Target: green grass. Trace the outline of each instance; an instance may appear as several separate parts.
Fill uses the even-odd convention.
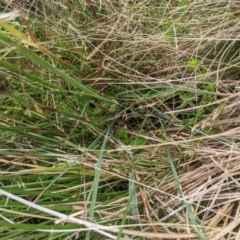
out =
[[[239,116],[239,60],[239,15],[237,3],[224,1],[153,1],[88,1],[72,0],[50,1],[42,0],[33,6],[24,5],[29,11],[11,12],[21,6],[7,0],[0,4],[0,74],[0,152],[0,239],[140,239],[239,239],[239,195]]]

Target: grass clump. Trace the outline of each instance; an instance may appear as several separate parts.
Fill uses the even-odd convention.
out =
[[[6,1],[1,2],[0,35],[1,54],[0,63],[1,78],[0,91],[1,166],[0,183],[1,202],[0,239],[214,239],[239,239],[239,215],[239,140],[238,131],[239,89],[238,58],[239,14],[237,1],[151,1],[62,1]]]

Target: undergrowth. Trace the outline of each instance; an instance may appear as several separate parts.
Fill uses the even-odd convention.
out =
[[[1,76],[0,85],[0,142],[1,146],[0,173],[0,239],[193,239],[239,239],[239,135],[240,131],[238,111],[240,107],[239,79],[239,4],[235,1],[216,1],[188,0],[162,1],[151,0],[131,1],[60,0],[18,1],[4,0],[0,5],[0,44],[1,48],[0,69]]]

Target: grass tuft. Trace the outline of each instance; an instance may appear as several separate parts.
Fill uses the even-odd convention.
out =
[[[15,1],[5,0],[0,3],[0,102],[0,144],[1,148],[0,169],[0,239],[160,239],[239,239],[239,139],[240,129],[238,112],[240,108],[239,77],[239,7],[237,1],[193,0],[158,1],[154,0],[126,1],[64,0]]]

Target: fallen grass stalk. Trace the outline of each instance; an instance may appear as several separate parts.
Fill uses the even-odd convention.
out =
[[[102,226],[97,224],[93,223],[83,220],[72,217],[52,210],[28,201],[17,196],[0,189],[0,193],[8,198],[10,198],[25,205],[38,210],[41,212],[44,212],[50,215],[52,215],[57,217],[61,220],[57,220],[56,223],[63,222],[71,222],[83,225],[89,229],[92,229],[100,234],[101,234],[112,239],[116,239],[116,237],[108,233],[101,230]],[[114,231],[118,231],[117,227],[116,230]],[[72,230],[75,231],[76,231],[76,229]],[[50,232],[53,230],[49,230]]]

